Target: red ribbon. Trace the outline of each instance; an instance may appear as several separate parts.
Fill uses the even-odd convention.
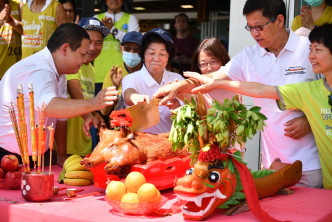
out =
[[[235,159],[234,157],[230,156],[231,159],[235,166],[239,172],[244,192],[246,197],[247,203],[250,209],[250,210],[256,218],[263,222],[280,222],[280,221],[273,218],[261,208],[255,186],[253,178],[249,170],[246,166]]]

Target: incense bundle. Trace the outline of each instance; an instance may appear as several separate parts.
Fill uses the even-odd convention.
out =
[[[36,142],[37,144],[36,137],[35,122],[34,103],[34,96],[33,87],[32,83],[29,83],[28,92],[29,90],[29,104],[30,118],[31,136],[31,143],[32,155],[32,159],[34,163],[34,170],[36,170],[37,152],[37,147]]]
[[[21,83],[18,87],[17,92],[17,99],[18,115],[19,119],[20,135],[20,139],[22,143],[22,146],[23,150],[27,173],[30,173],[30,164],[29,159],[28,144],[27,131],[27,127],[25,117],[25,109],[23,95],[23,89]]]

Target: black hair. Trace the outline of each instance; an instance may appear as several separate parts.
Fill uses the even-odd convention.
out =
[[[179,14],[174,17],[174,21],[179,17],[184,17],[186,20],[188,24],[189,22],[189,18],[185,13],[181,13]]]
[[[326,24],[315,28],[311,31],[309,35],[309,39],[311,43],[315,42],[321,44],[322,44],[329,49],[329,50],[332,55],[332,24]]]
[[[81,43],[83,39],[87,39],[89,40],[90,38],[88,34],[83,28],[78,25],[71,23],[65,23],[61,25],[60,25],[53,33],[48,41],[47,46],[51,53],[55,51],[60,48],[63,44],[68,43],[72,51],[76,51],[81,45]]]
[[[286,21],[286,8],[285,4],[283,0],[247,0],[244,6],[243,11],[243,15],[245,16],[250,13],[256,11],[262,11],[262,15],[270,19],[275,18],[280,14],[284,17],[284,25]]]
[[[75,1],[73,0],[60,0],[58,1],[62,4],[68,3],[72,4],[73,7],[75,11],[75,15],[76,13]]]
[[[172,59],[173,60],[175,53],[175,48],[172,42],[166,41],[163,39],[157,34],[151,34],[151,35],[145,38],[140,46],[139,54],[143,61],[144,61],[144,54],[149,44],[154,43],[161,43],[165,44],[167,52],[168,52],[169,56],[168,60],[168,64],[171,64]]]

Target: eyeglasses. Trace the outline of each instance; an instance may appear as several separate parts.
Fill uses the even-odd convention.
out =
[[[248,23],[245,27],[246,30],[251,32],[255,29],[257,31],[263,31],[264,26],[265,26],[270,23],[275,21],[276,19],[276,17],[274,17],[270,19],[266,24],[262,25],[254,26],[249,26]]]
[[[328,97],[328,103],[331,107],[331,113],[332,111],[332,92]]]
[[[139,51],[139,47],[133,47],[127,46],[123,46],[123,50],[127,52],[131,52],[138,53]]]
[[[204,69],[208,67],[209,64],[211,67],[217,66],[215,65],[218,65],[218,61],[214,60],[212,60],[206,63],[206,62],[199,63],[197,64],[199,68]]]

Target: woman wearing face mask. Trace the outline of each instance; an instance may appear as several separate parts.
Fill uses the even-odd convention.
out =
[[[183,77],[176,73],[170,72],[166,70],[167,65],[172,61],[175,51],[171,35],[167,32],[159,28],[155,28],[145,34],[142,38],[142,42],[139,53],[144,63],[142,69],[132,74],[125,76],[122,81],[123,97],[125,101],[125,106],[130,106],[144,102],[149,102],[153,95],[158,89],[160,87],[167,84],[171,81],[179,80],[183,80]],[[171,128],[172,122],[170,118],[172,116],[169,108],[165,106],[160,106],[159,109],[160,119],[160,123],[143,131],[155,134],[169,132]],[[170,106],[176,107],[180,105],[179,101],[176,98]]]
[[[332,7],[327,5],[326,1],[324,0],[304,0],[310,5],[311,9],[307,6],[302,6],[301,10],[301,14],[295,17],[292,23],[292,27],[291,28],[294,32],[297,30],[299,31],[295,32],[299,35],[305,35],[307,36],[312,29],[316,26],[320,26],[324,24],[331,23],[332,23]],[[298,29],[302,27],[308,29],[308,31],[306,32]]]
[[[139,32],[133,31],[125,34],[122,41],[120,48],[122,53],[123,62],[121,66],[115,66],[113,65],[109,73],[105,77],[102,88],[106,88],[111,86],[115,86],[117,90],[121,93],[121,82],[123,77],[129,74],[137,71],[141,69],[142,67],[141,57],[138,55],[140,44],[141,46],[142,34]],[[107,115],[113,110],[114,106],[116,110],[124,108],[124,102],[122,98],[121,94],[119,94],[119,99],[118,103],[111,106],[107,107],[101,111],[103,115]]]

